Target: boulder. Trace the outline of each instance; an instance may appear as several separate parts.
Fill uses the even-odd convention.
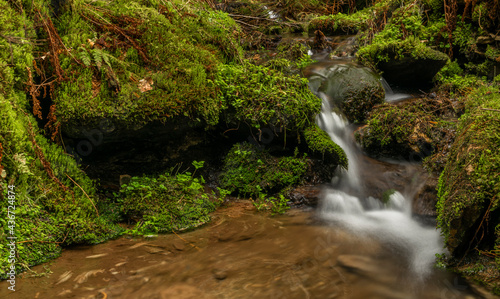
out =
[[[387,61],[380,61],[377,66],[379,70],[383,72],[383,75],[386,80],[396,85],[413,87],[418,86],[425,86],[431,84],[433,78],[437,73],[447,62],[449,58],[446,54],[422,45],[411,50],[411,54],[407,54],[402,57],[398,57],[395,53],[389,53],[392,51],[397,51],[397,49],[391,48],[386,49],[388,57],[395,57],[397,58],[392,58]]]
[[[385,96],[385,92],[378,75],[377,75],[368,68],[350,64],[335,64],[326,69],[325,78],[318,90],[329,96],[331,106],[340,108],[350,122],[363,122],[367,117],[369,113],[375,105],[383,103]]]

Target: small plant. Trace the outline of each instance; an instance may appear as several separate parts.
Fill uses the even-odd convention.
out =
[[[136,221],[135,227],[127,232],[131,234],[164,233],[194,228],[209,221],[210,217],[209,213],[215,210],[216,206],[222,199],[216,200],[204,192],[204,178],[194,178],[194,173],[185,172],[174,175],[168,173],[154,177],[145,176],[139,177],[132,177],[129,185],[124,185],[117,196],[125,218]],[[193,161],[195,171],[203,166],[204,162]],[[220,198],[225,197],[229,192],[219,188]]]
[[[258,210],[268,208],[274,213],[282,213],[285,209],[287,201],[281,193],[286,188],[298,184],[301,180],[307,169],[307,163],[306,156],[298,157],[298,150],[295,157],[283,157],[277,158],[249,143],[242,143],[233,146],[226,157],[222,174],[220,180],[222,187],[233,193],[254,198],[254,204]],[[271,197],[267,196],[273,193],[280,193],[279,198]]]

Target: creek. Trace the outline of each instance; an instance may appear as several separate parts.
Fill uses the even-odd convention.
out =
[[[329,185],[324,187],[322,200],[316,209],[309,208],[293,209],[282,215],[273,217],[256,211],[250,201],[233,199],[214,212],[211,223],[197,230],[180,234],[163,235],[140,238],[124,237],[101,244],[65,249],[61,257],[45,265],[33,267],[33,271],[42,274],[25,273],[17,280],[16,293],[7,294],[6,281],[0,283],[0,297],[19,298],[229,298],[436,298],[444,299],[461,298],[482,298],[476,287],[468,284],[459,276],[434,268],[435,254],[443,253],[443,243],[432,219],[425,221],[412,214],[412,198],[420,184],[407,181],[401,184],[390,178],[406,171],[405,179],[418,177],[420,169],[416,163],[392,163],[376,161],[364,156],[353,140],[353,127],[340,115],[332,112],[327,95],[311,87],[314,92],[323,99],[323,111],[318,117],[318,123],[347,154],[349,161],[348,171],[339,170]],[[373,189],[385,190],[392,187],[399,189],[389,195],[385,204],[373,196]],[[324,68],[319,64],[314,66],[317,76]]]

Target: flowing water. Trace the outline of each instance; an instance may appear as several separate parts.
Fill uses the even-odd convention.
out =
[[[317,93],[323,100],[322,111],[318,118],[318,125],[329,134],[332,140],[344,149],[349,161],[348,171],[340,170],[333,180],[336,187],[327,189],[319,207],[319,215],[323,219],[346,228],[360,235],[372,236],[384,243],[399,248],[409,257],[409,269],[415,274],[418,279],[424,279],[432,271],[435,255],[443,253],[443,244],[441,240],[439,231],[432,227],[424,227],[412,218],[411,201],[400,193],[396,191],[389,196],[386,204],[372,197],[368,197],[363,202],[362,198],[351,195],[346,190],[356,190],[358,194],[363,194],[363,187],[359,173],[358,156],[361,155],[352,138],[352,134],[347,128],[347,121],[340,115],[332,111],[329,103],[328,96],[321,92]]]
[[[249,201],[231,200],[213,214],[213,220],[209,225],[191,232],[142,238],[122,238],[98,245],[66,249],[61,257],[45,265],[33,267],[37,274],[29,272],[17,277],[15,293],[8,291],[6,281],[0,283],[0,298],[169,298],[176,299],[229,298],[347,298],[372,299],[411,298],[464,299],[489,297],[479,294],[477,288],[466,283],[459,276],[433,268],[434,254],[443,252],[443,245],[436,228],[418,222],[412,215],[411,200],[416,184],[396,180],[405,171],[414,169],[415,165],[393,164],[371,160],[361,153],[352,138],[353,127],[339,114],[333,113],[328,103],[328,96],[312,88],[323,100],[323,111],[318,117],[318,123],[345,151],[349,160],[349,171],[339,170],[323,192],[323,197],[317,209],[292,209],[284,215],[271,217],[257,212]],[[376,189],[399,188],[383,203],[374,197]]]

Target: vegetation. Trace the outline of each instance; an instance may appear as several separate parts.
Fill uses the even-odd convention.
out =
[[[222,104],[223,109],[227,109],[225,116],[225,123],[236,125],[242,122],[259,129],[262,125],[269,125],[290,130],[302,130],[312,122],[315,114],[319,112],[321,105],[321,100],[313,95],[308,88],[307,80],[298,76],[287,76],[279,71],[263,66],[259,66],[246,62],[241,65],[221,65],[213,82],[218,88],[218,99]]]
[[[215,196],[209,196],[204,190],[204,177],[196,178],[195,173],[185,172],[176,174],[168,173],[154,177],[132,177],[129,183],[122,186],[117,197],[117,202],[125,219],[137,222],[134,229],[129,232],[134,234],[165,233],[195,228],[210,221],[210,212],[214,211],[218,203],[215,200]],[[193,165],[198,169],[202,167],[203,163],[194,161]],[[222,196],[219,200],[223,200]]]
[[[257,146],[245,142],[240,144],[235,144],[229,152],[224,161],[223,171],[220,177],[220,182],[222,187],[233,193],[244,196],[249,196],[261,204],[270,203],[272,212],[284,212],[285,205],[286,201],[284,197],[284,193],[286,189],[299,183],[302,179],[308,168],[308,161],[305,155],[302,157],[298,157],[298,151],[295,152],[295,156],[283,157],[274,157],[264,150],[259,149]],[[278,194],[278,198],[268,197],[268,194]]]
[[[315,153],[321,155],[323,159],[346,169],[348,168],[348,160],[346,155],[342,148],[338,145],[332,141],[332,140],[326,132],[322,130],[316,125],[312,125],[304,131],[304,137],[309,148]]]
[[[300,70],[312,62],[307,43],[281,41],[275,34],[308,31],[324,38],[324,34],[356,34],[357,61],[390,76],[391,69],[398,77],[411,78],[400,71],[408,67],[435,85],[435,94],[396,105],[382,103],[383,93],[380,84],[360,95],[368,104],[354,100],[359,95],[346,92],[347,101],[341,107],[351,122],[367,122],[355,136],[369,154],[381,156],[406,155],[425,159],[424,164],[430,171],[441,172],[438,189],[438,222],[453,257],[441,261],[499,291],[498,274],[500,259],[499,164],[499,76],[494,68],[500,59],[496,30],[500,24],[500,5],[494,1],[379,1],[367,7],[367,1],[255,1],[225,2],[174,0],[61,1],[66,5],[54,8],[48,0],[0,1],[0,189],[2,236],[17,236],[16,271],[21,271],[58,255],[62,247],[74,244],[93,244],[123,234],[117,223],[127,221],[136,225],[126,233],[138,234],[180,231],[196,227],[209,221],[211,213],[227,193],[253,197],[256,208],[282,214],[287,208],[287,190],[303,182],[312,161],[302,152],[287,149],[271,152],[247,143],[235,143],[223,161],[218,196],[205,192],[203,177],[173,169],[160,175],[134,177],[111,198],[105,198],[71,156],[65,153],[61,136],[94,126],[105,119],[122,129],[138,127],[154,123],[186,123],[216,135],[224,128],[258,131],[267,126],[286,143],[293,139],[293,149],[304,137],[309,155],[320,157],[330,166],[348,168],[347,155],[314,122],[322,101],[310,92],[307,80],[299,76]],[[10,223],[8,206],[15,204],[16,227]],[[0,276],[4,277],[9,262],[5,258],[0,261]],[[198,170],[203,163],[194,161],[193,166]],[[383,196],[386,200],[393,190],[387,190]],[[0,244],[0,250],[6,251],[6,244]]]
[[[456,125],[453,119],[461,113],[461,102],[453,101],[442,95],[436,98],[425,98],[408,101],[400,105],[386,104],[376,107],[371,113],[365,126],[356,131],[355,136],[357,140],[370,155],[377,156],[398,156],[402,158],[417,161],[427,157],[425,164],[430,170],[442,170],[448,151],[448,145],[455,138]]]
[[[468,96],[466,113],[461,117],[457,137],[453,144],[444,170],[439,180],[437,209],[438,213],[438,222],[445,238],[446,245],[456,258],[460,259],[467,255],[475,255],[474,248],[483,255],[496,258],[498,272],[500,241],[499,229],[500,225],[498,216],[500,203],[499,197],[500,191],[500,181],[498,174],[500,167],[500,153],[498,145],[500,141],[498,134],[500,126],[498,111],[500,111],[498,85],[479,88]],[[468,266],[476,261],[469,261]],[[496,280],[496,288],[500,287]],[[484,276],[481,280],[485,280]]]
[[[0,213],[1,235],[4,240],[8,237],[17,237],[15,264],[17,274],[33,265],[52,259],[60,254],[62,246],[73,244],[94,244],[118,235],[121,230],[100,214],[96,208],[97,195],[93,182],[81,171],[74,160],[64,152],[62,148],[49,142],[41,133],[34,117],[30,112],[30,106],[22,85],[31,79],[30,67],[34,64],[33,51],[33,44],[28,42],[34,32],[22,29],[32,24],[25,14],[15,10],[5,1],[0,1],[0,33],[7,38],[0,39],[0,48],[9,49],[0,51],[0,129],[0,198],[1,206]],[[0,261],[0,277],[4,278],[10,264],[5,254]],[[0,247],[1,252],[7,252],[7,242],[1,242]]]

